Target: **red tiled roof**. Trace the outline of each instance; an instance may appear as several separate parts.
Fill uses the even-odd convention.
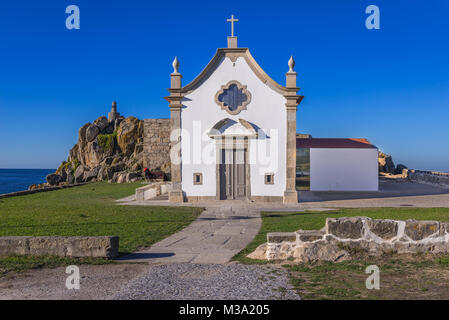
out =
[[[296,138],[296,148],[377,148],[376,146],[370,143],[367,139],[347,138]]]

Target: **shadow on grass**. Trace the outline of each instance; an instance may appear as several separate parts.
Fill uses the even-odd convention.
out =
[[[131,253],[127,253],[121,252],[118,258],[114,259],[114,260],[118,261],[125,260],[131,260],[148,259],[152,259],[165,258],[170,257],[176,255],[173,253]]]
[[[140,225],[143,223],[149,223],[147,224],[156,223],[183,223],[186,221],[181,219],[179,220],[154,220],[148,221],[126,222],[93,222],[73,223],[69,222],[61,224],[41,224],[31,225],[9,226],[0,226],[0,230],[14,229],[19,228],[25,228],[48,227],[61,227],[72,226],[95,225],[118,225],[122,226],[127,225]],[[213,220],[218,220],[217,218]]]

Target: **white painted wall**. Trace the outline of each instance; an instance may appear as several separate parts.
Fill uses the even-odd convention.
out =
[[[244,119],[258,126],[266,132],[271,144],[272,154],[261,149],[262,140],[250,140],[250,157],[251,195],[263,196],[267,195],[276,196],[282,196],[284,192],[286,175],[285,169],[286,161],[286,121],[285,98],[262,82],[251,70],[244,58],[239,57],[234,64],[229,58],[225,58],[217,68],[201,86],[186,96],[181,114],[182,142],[182,188],[187,196],[216,196],[216,163],[215,144],[214,140],[208,137],[206,133],[210,128],[223,118],[229,118],[238,122],[238,118]],[[214,98],[217,91],[231,80],[236,80],[247,87],[252,96],[251,103],[247,105],[247,109],[234,116],[221,109],[215,102]],[[264,185],[264,173],[275,173],[274,185]],[[196,171],[203,174],[203,185],[193,185],[193,175]],[[195,127],[201,134],[202,140],[194,146],[192,138]],[[207,161],[201,156],[201,151],[210,155],[211,161]],[[257,152],[267,155],[264,160],[260,161]],[[274,144],[276,138],[278,143]]]
[[[378,149],[358,149],[336,148],[321,149],[313,147],[310,151],[310,191],[378,191]]]

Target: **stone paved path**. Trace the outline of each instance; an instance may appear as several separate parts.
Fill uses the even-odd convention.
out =
[[[157,243],[153,246],[123,257],[119,260],[124,261],[141,261],[163,263],[208,263],[217,264],[229,262],[232,257],[247,246],[248,243],[253,239],[260,229],[261,221],[259,210],[252,209],[241,205],[224,205],[220,207],[209,207],[190,225],[179,232]]]

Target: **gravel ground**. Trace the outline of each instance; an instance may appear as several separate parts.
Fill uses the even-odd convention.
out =
[[[193,264],[182,263],[174,264],[155,265],[132,281],[112,299],[131,300],[176,300],[189,299],[198,300],[209,299],[218,300],[243,299],[247,300],[266,299],[300,299],[289,284],[286,272],[282,269],[271,266],[228,264]]]
[[[68,290],[65,285],[68,275],[65,267],[60,267],[52,269],[48,268],[33,270],[29,270],[23,273],[13,274],[0,278],[0,300],[14,300],[18,299],[23,300],[40,300],[44,299],[51,300],[107,300],[111,298],[131,281],[148,270],[148,266],[144,264],[110,264],[106,265],[80,265],[80,290]]]

